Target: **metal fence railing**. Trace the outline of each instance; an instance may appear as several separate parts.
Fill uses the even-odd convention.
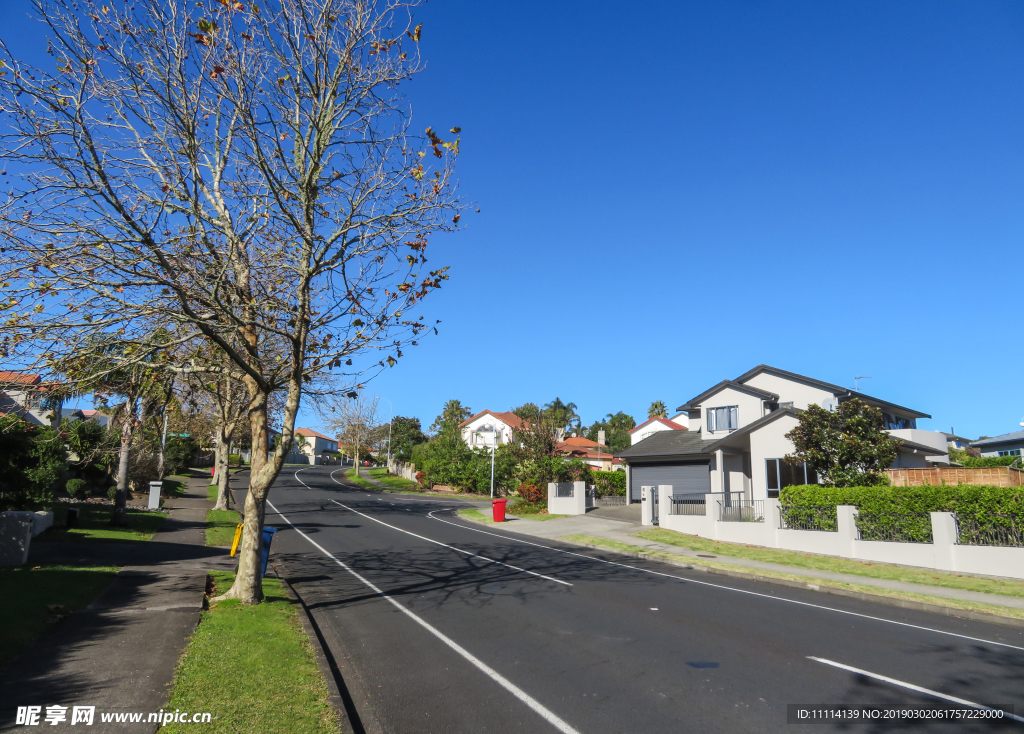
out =
[[[904,514],[872,513],[861,510],[856,519],[859,540],[898,542],[933,543],[930,513],[910,513]]]
[[[670,495],[670,503],[669,514],[674,515],[693,515],[702,516],[706,515],[706,498],[705,494],[697,493],[689,493],[685,494]]]
[[[790,505],[781,505],[780,510],[780,528],[785,529],[815,531],[836,532],[838,527],[836,506]]]
[[[555,487],[555,496],[561,498],[574,496],[574,487],[572,483],[558,483]]]
[[[722,501],[718,501],[719,509],[719,520],[725,522],[764,522],[764,500],[732,500],[727,503]]]
[[[991,514],[978,518],[969,518],[957,516],[958,543],[964,545],[976,545],[1024,547],[1024,516],[1020,515],[1000,514]]]

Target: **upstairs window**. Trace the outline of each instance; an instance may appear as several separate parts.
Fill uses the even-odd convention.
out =
[[[709,433],[737,430],[738,426],[738,406],[727,406],[707,409],[707,429]]]
[[[889,430],[912,429],[916,428],[916,419],[898,416],[887,412],[883,412],[883,420],[885,429]]]
[[[1010,450],[1004,450],[998,451],[998,456],[1000,457],[1017,456],[1021,456],[1022,452],[1021,449],[1012,449]]]

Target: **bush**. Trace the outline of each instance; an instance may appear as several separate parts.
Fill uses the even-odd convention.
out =
[[[1018,523],[1024,522],[1024,487],[1011,488],[979,485],[896,487],[827,487],[820,484],[784,487],[780,493],[780,501],[789,520],[809,511],[786,508],[831,507],[848,504],[857,507],[866,517],[860,524],[863,532],[868,522],[882,526],[887,524],[886,516],[895,515],[924,515],[931,512],[954,512],[959,519],[976,523],[983,528],[992,528],[1006,524],[1001,515],[1013,515]],[[915,540],[926,540],[924,533],[930,538],[930,524],[922,520],[911,523],[915,528]]]
[[[75,497],[81,493],[84,497],[85,495],[84,489],[86,485],[85,479],[76,478],[68,480],[66,484],[66,491],[70,496]]]
[[[517,492],[523,503],[534,504],[532,503],[546,502],[547,498],[547,494],[546,490],[535,484],[519,484]]]
[[[63,443],[52,429],[32,425],[13,415],[0,416],[0,511],[30,509],[52,500],[53,495],[66,469],[66,460]]]
[[[425,476],[426,478],[425,472],[421,471],[417,471],[415,475],[415,481],[421,485],[425,485]]]
[[[165,451],[165,459],[164,470],[167,475],[178,474],[188,469],[194,456],[199,451],[200,447],[197,441],[190,437],[180,437],[176,436],[168,439]]]
[[[107,489],[107,497],[112,500],[116,499],[117,489],[116,483]]]
[[[626,475],[624,471],[595,471],[591,470],[591,475],[596,488],[596,494],[602,496],[616,495],[621,496],[625,496],[626,490]]]
[[[1014,456],[1008,456],[1004,457],[967,457],[961,462],[965,467],[978,468],[1001,467],[1009,466],[1020,460],[1022,457]]]

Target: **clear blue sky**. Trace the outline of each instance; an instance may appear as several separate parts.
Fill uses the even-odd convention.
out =
[[[418,128],[462,126],[461,188],[482,211],[464,216],[465,231],[432,243],[431,264],[451,264],[451,280],[425,303],[426,317],[442,319],[440,336],[428,338],[369,387],[393,402],[397,414],[419,416],[426,427],[450,397],[479,410],[504,410],[524,402],[574,401],[586,423],[621,409],[642,420],[651,401],[663,399],[671,409],[719,381],[763,363],[849,386],[859,374],[866,393],[934,415],[920,426],[974,436],[1015,431],[1024,416],[1022,328],[1024,205],[1024,7],[1020,2],[680,2],[498,3],[434,0],[417,12],[428,69],[408,90]],[[39,29],[12,17],[26,3],[4,0],[5,36],[27,45]],[[307,408],[299,424],[320,426]]]

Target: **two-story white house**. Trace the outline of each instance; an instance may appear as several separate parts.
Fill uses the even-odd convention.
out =
[[[815,474],[802,465],[794,466],[782,460],[796,449],[785,435],[798,424],[798,413],[813,404],[832,409],[853,397],[882,410],[887,432],[903,440],[894,468],[915,468],[949,463],[946,437],[938,432],[917,429],[918,418],[931,418],[927,414],[878,399],[850,389],[761,364],[733,380],[724,381],[690,399],[676,410],[687,418],[688,430],[664,430],[655,432],[616,455],[627,465],[627,498],[639,500],[641,486],[672,485],[674,494],[723,492],[742,493],[743,498],[756,500],[776,497],[783,486],[818,482]]]
[[[296,439],[297,450],[304,455],[312,458],[315,463],[329,464],[338,461],[341,455],[339,451],[337,439],[330,437],[308,428],[299,428],[294,430],[295,436],[302,436],[305,440],[301,443]]]
[[[632,429],[629,433],[631,440],[631,446],[645,439],[656,432],[668,430],[688,430],[688,416],[682,414],[687,420],[687,424],[682,424],[666,418],[651,418]]]
[[[518,416],[511,412],[496,412],[488,410],[484,410],[459,424],[462,439],[469,447],[488,448],[493,444],[497,445],[512,443],[514,439],[513,429],[523,428],[523,421]]]

